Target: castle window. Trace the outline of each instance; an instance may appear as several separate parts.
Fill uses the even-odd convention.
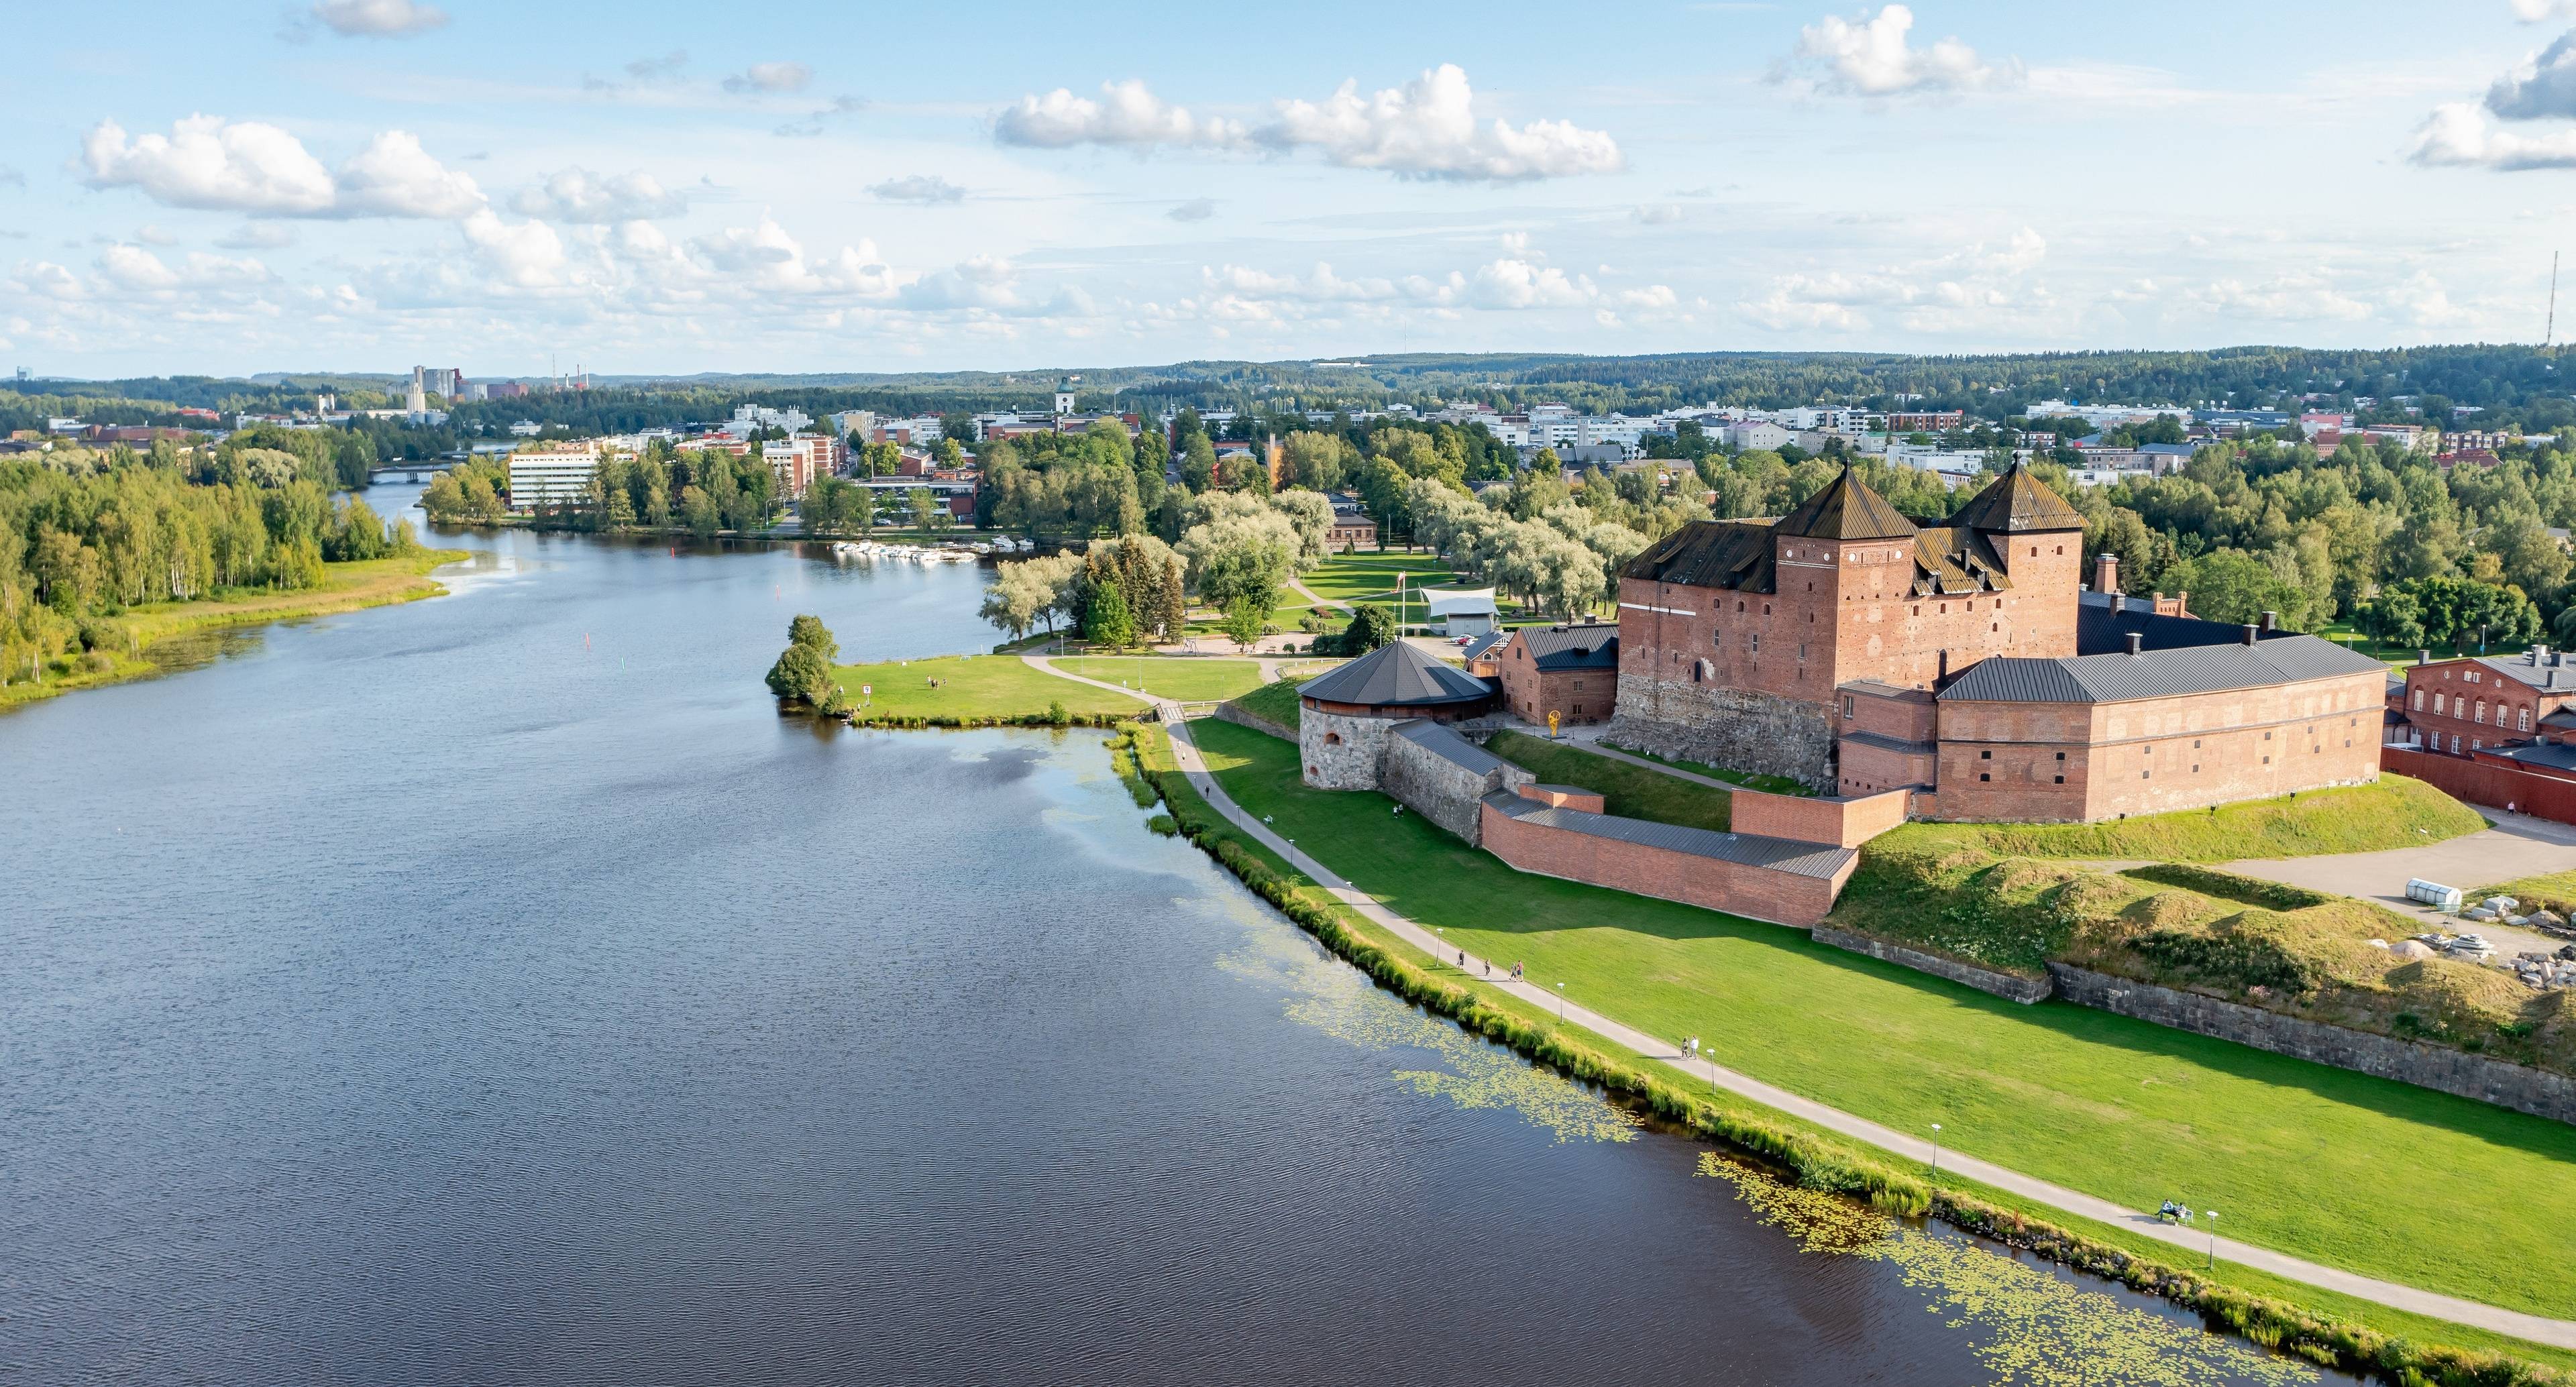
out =
[[[2141,780],[2151,779],[2152,775],[2152,769],[2142,770],[2141,775]]]
[[[2053,783],[2061,785],[2065,783],[2065,777],[2061,774],[2053,777]]]
[[[1694,662],[1692,674],[1692,678],[1695,683],[1713,680],[1714,676],[1714,667],[1708,660],[1702,659]]]
[[[2527,705],[2519,709],[2518,724],[2518,730],[2526,731],[2530,730],[2530,716],[2531,710]]]
[[[1982,782],[1987,782],[1991,781],[1991,773],[1981,773],[1978,778]]]
[[[1854,716],[1854,699],[1850,696],[1846,696],[1843,700],[1843,715],[1847,718]]]
[[[2064,552],[2064,546],[2061,544],[2056,547],[2055,553],[2059,556],[2062,556]]]
[[[1750,637],[1750,654],[1759,656],[1761,637],[1759,633],[1753,633]]]
[[[2197,774],[2200,770],[2200,766],[2198,763],[2194,763],[2191,767],[2192,773]]]
[[[1342,739],[1337,732],[1327,732],[1325,739],[1326,745],[1341,745]]]
[[[1723,630],[1712,630],[1712,649],[1723,649]]]
[[[1579,691],[1583,688],[1582,681],[1576,680],[1571,682],[1574,690]]]
[[[1992,760],[1992,750],[1985,750],[1980,752],[1980,760]]]
[[[2425,704],[2424,693],[2421,689],[2413,691],[2411,707],[2413,711],[2423,711]]]
[[[2061,752],[2056,753],[2056,760],[2062,762],[2066,760],[2066,753]]]

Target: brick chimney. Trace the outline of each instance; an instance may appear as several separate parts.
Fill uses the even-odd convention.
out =
[[[2279,620],[2277,611],[2266,610],[2261,613],[2260,627],[2262,631],[2269,632],[2278,628]]]
[[[2250,647],[2256,645],[2259,639],[2259,631],[2257,625],[2250,623],[2242,625],[2241,640],[2243,644]]]
[[[2135,631],[2126,633],[2126,653],[2132,657],[2141,657],[2143,634]]]
[[[2116,555],[2105,552],[2097,555],[2095,571],[2094,590],[2105,593],[2119,593],[2118,574],[2119,561]]]

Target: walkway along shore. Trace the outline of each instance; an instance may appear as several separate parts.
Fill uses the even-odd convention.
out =
[[[1680,1047],[1563,999],[1554,989],[1509,978],[1507,965],[1489,979],[1474,975],[1487,960],[1468,954],[1461,973],[1469,987],[1489,987],[1550,1012],[1562,1005],[1564,1022],[1593,1032],[1697,1081],[1708,1083],[1917,1164],[1928,1164],[1936,1154],[1932,1143],[1683,1053]],[[2220,1236],[2215,1241],[2215,1256],[2275,1276],[2397,1309],[2560,1348],[2576,1349],[2576,1323],[2527,1314],[2347,1272]],[[1228,820],[1369,920],[1444,964],[1455,964],[1458,952],[1430,930],[1391,910],[1300,851],[1231,800],[1207,768],[1184,723],[1175,717],[1167,722],[1175,759],[1191,785]],[[1938,1152],[1941,1168],[2057,1210],[2126,1229],[2173,1246],[2195,1258],[2210,1253],[2210,1234],[2166,1224],[2148,1215],[1942,1147]]]

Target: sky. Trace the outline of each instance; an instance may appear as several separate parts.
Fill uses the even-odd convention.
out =
[[[458,366],[472,376],[1014,369],[1221,359],[1351,359],[1398,351],[2037,350],[2540,340],[2576,182],[2576,0],[2401,0],[2112,6],[1958,0],[1838,8],[1818,0],[1662,4],[964,5],[525,5],[472,0],[92,1],[19,8],[0,85],[0,366],[65,377]]]

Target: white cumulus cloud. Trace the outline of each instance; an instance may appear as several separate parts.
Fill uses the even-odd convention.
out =
[[[1274,120],[1256,127],[1219,116],[1200,116],[1155,96],[1142,80],[1105,83],[1097,100],[1063,89],[1025,97],[995,117],[995,135],[1004,144],[1043,148],[1101,145],[1147,150],[1160,146],[1289,153],[1313,151],[1332,164],[1421,178],[1510,181],[1617,171],[1625,160],[1610,134],[1544,118],[1517,127],[1501,119],[1478,121],[1467,74],[1454,64],[1443,64],[1400,86],[1363,94],[1351,80],[1320,102],[1291,98],[1274,103]]]
[[[665,188],[649,174],[637,170],[615,175],[597,175],[577,166],[550,174],[542,184],[521,190],[512,200],[513,209],[527,216],[574,224],[607,224],[674,216],[686,211],[686,197]]]
[[[813,256],[765,210],[754,227],[732,228],[693,240],[690,247],[713,271],[765,292],[799,294],[840,294],[872,299],[888,298],[900,287],[892,270],[883,263],[873,242],[864,238],[833,253]]]
[[[102,121],[84,136],[81,158],[91,187],[134,187],[155,201],[174,207],[237,211],[267,216],[324,217],[374,216],[456,220],[486,206],[486,199],[470,177],[444,168],[408,131],[382,131],[333,175],[291,132],[259,122],[233,122],[200,113],[175,122],[171,135],[147,134],[131,138],[113,121]]]
[[[409,0],[321,0],[309,9],[310,19],[340,35],[351,37],[403,37],[422,33],[447,25],[450,17],[438,7]]]
[[[162,204],[179,207],[302,215],[327,215],[337,198],[332,175],[293,135],[276,126],[255,122],[229,122],[199,113],[177,121],[170,136],[148,133],[132,139],[113,120],[100,122],[83,137],[82,158],[91,187],[133,186]]]
[[[783,93],[800,91],[810,84],[812,73],[806,64],[790,61],[754,63],[743,72],[726,77],[722,84],[727,91],[739,93]]]
[[[1959,92],[2019,85],[2027,73],[2016,57],[1989,61],[1955,37],[1946,37],[1926,47],[1915,47],[1909,39],[1915,16],[1906,4],[1887,4],[1874,16],[1829,16],[1801,30],[1799,44],[1777,75],[1804,73],[1818,91],[1839,95],[1870,97]]]
[[[560,235],[551,227],[537,220],[510,225],[486,207],[463,219],[461,229],[466,240],[486,268],[503,283],[517,288],[544,288],[559,284],[567,266],[567,256]]]
[[[963,200],[967,190],[935,175],[916,175],[893,179],[870,186],[867,191],[881,200],[927,204],[954,203]]]
[[[2534,23],[2576,15],[2576,0],[2509,0],[2511,10],[2517,19],[2525,23]]]
[[[2475,103],[2458,102],[2439,105],[2418,129],[2406,155],[2415,165],[2481,167],[2505,171],[2576,167],[2576,131],[2561,130],[2529,136],[2505,129]]]
[[[2492,84],[2485,98],[2485,106],[2496,115],[2512,121],[2576,116],[2576,31],[2569,32]]]
[[[215,244],[228,249],[278,249],[294,244],[296,237],[292,227],[272,222],[253,221],[218,239]]]

